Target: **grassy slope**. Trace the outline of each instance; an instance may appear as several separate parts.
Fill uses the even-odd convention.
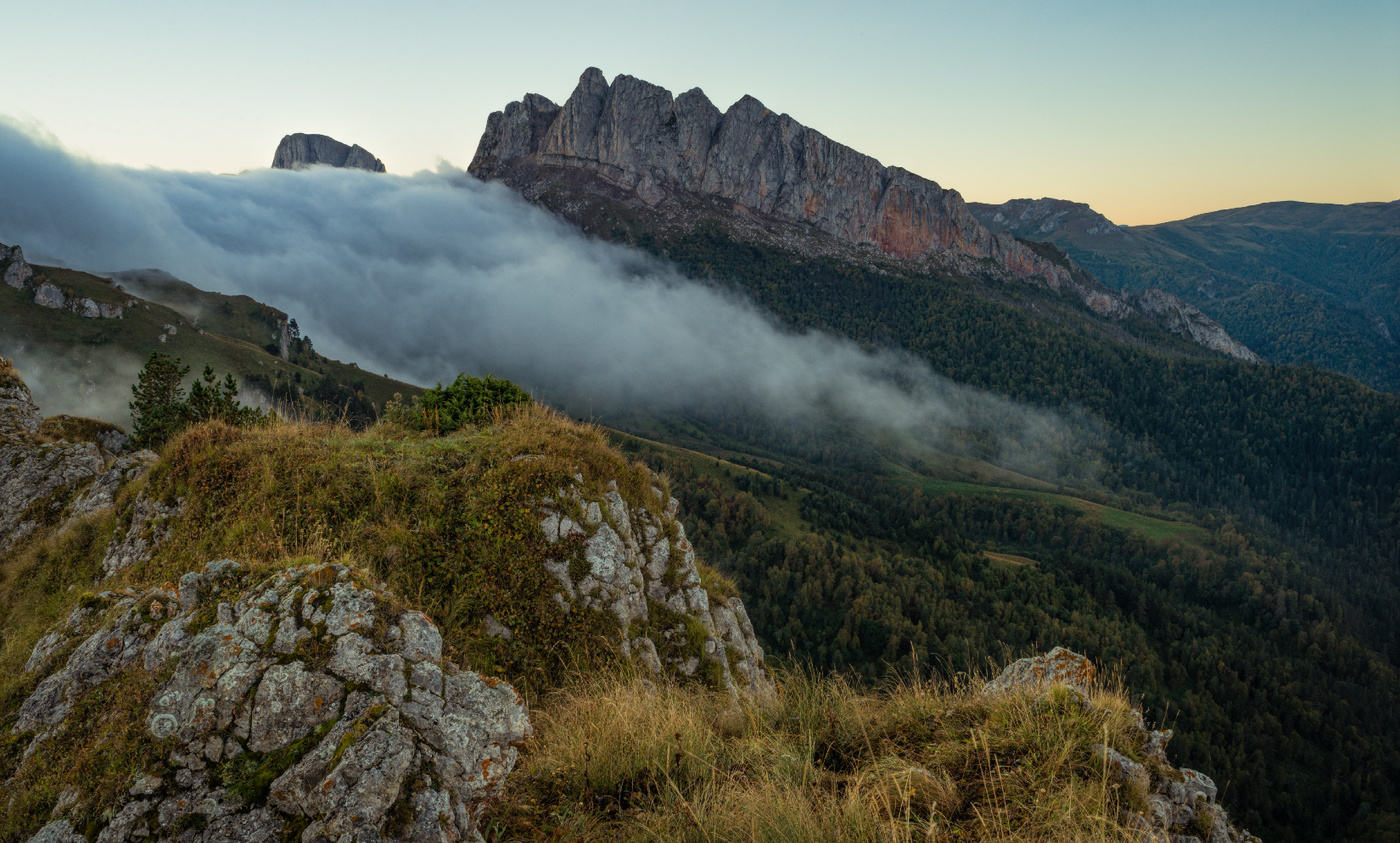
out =
[[[865,691],[834,677],[782,673],[777,696],[739,705],[698,685],[660,687],[604,669],[608,629],[552,605],[553,584],[536,562],[546,550],[530,501],[583,474],[585,495],[600,495],[614,479],[627,499],[654,502],[649,474],[606,445],[603,432],[533,408],[452,437],[425,437],[382,426],[360,434],[341,427],[283,424],[248,431],[204,424],[171,443],[150,476],[124,492],[116,512],[100,513],[59,534],[52,525],[0,561],[0,777],[20,769],[18,796],[0,807],[0,840],[23,840],[43,823],[64,788],[79,780],[93,800],[91,830],[101,829],[103,806],[116,803],[136,771],[161,770],[167,752],[144,729],[144,706],[162,678],[136,667],[82,697],[49,750],[27,764],[8,721],[38,680],[20,669],[37,638],[76,606],[89,604],[102,552],[136,491],[187,504],[155,557],[101,584],[105,588],[138,587],[171,579],[211,558],[232,557],[260,572],[310,561],[349,562],[389,582],[408,608],[425,610],[443,627],[447,653],[458,663],[515,681],[530,697],[538,735],[528,746],[507,795],[482,822],[489,840],[915,840],[931,834],[966,840],[1127,840],[1116,818],[1119,804],[1141,807],[1141,795],[1117,791],[1090,746],[1103,741],[1138,759],[1129,698],[1120,688],[1096,692],[1091,710],[1068,695],[984,697],[966,677],[957,687],[918,681]],[[479,620],[488,611],[517,631],[510,643],[483,636]]]
[[[92,369],[98,379],[115,379],[119,386],[135,382],[137,371],[153,350],[181,358],[195,377],[207,362],[219,373],[233,372],[240,380],[253,373],[299,383],[308,391],[325,376],[346,384],[363,381],[365,396],[381,408],[395,393],[416,394],[416,387],[318,356],[300,358],[300,366],[269,353],[263,346],[276,340],[275,321],[280,313],[247,297],[232,297],[200,291],[185,284],[166,297],[185,308],[184,312],[145,299],[125,311],[121,319],[87,319],[65,310],[53,310],[33,305],[31,291],[0,287],[0,334],[7,346],[23,346],[28,353],[59,357],[81,370]],[[36,277],[43,276],[71,295],[122,305],[135,296],[115,289],[100,277],[73,270],[35,266]],[[175,334],[167,334],[166,325],[175,326]],[[108,420],[126,424],[125,418]]]

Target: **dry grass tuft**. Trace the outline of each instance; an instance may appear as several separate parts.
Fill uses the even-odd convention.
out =
[[[534,715],[537,733],[504,800],[489,817],[487,839],[746,841],[1120,841],[1131,837],[1113,818],[1122,799],[1090,749],[1098,741],[1131,751],[1131,705],[1112,688],[1096,691],[1090,701],[1067,689],[983,697],[978,681],[956,685],[905,681],[874,691],[861,690],[843,678],[799,671],[781,673],[775,698],[734,704],[727,696],[689,687],[657,687],[633,675],[590,676],[548,697]]]

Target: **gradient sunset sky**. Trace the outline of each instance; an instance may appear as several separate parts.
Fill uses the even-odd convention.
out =
[[[796,3],[599,0],[592,2],[341,2],[158,0],[114,3],[47,0],[6,7],[7,58],[0,74],[0,116],[51,135],[71,150],[113,164],[222,172],[267,167],[280,137],[295,131],[327,134],[368,148],[396,173],[469,162],[489,113],[532,91],[562,103],[589,65],[646,79],[674,92],[700,86],[722,110],[746,93],[849,146],[957,189],[971,202],[1047,196],[1085,201],[1120,224],[1160,222],[1218,209],[1284,199],[1341,203],[1400,200],[1400,2],[1393,0],[1230,2],[938,2]]]

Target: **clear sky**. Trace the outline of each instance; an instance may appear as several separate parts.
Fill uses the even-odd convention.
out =
[[[396,173],[470,161],[488,113],[532,91],[562,103],[587,65],[646,79],[677,92],[701,86],[721,110],[746,93],[849,146],[957,189],[972,202],[1048,196],[1086,201],[1118,223],[1139,224],[1175,219],[1210,210],[1284,199],[1339,203],[1400,200],[1400,2],[1392,0],[1154,2],[1022,0],[839,3],[640,0],[469,2],[462,0],[215,2],[204,0],[46,0],[3,7],[7,49],[0,75],[0,115],[43,128],[70,149],[110,163],[225,172],[267,166],[282,134],[316,132],[365,146]]]

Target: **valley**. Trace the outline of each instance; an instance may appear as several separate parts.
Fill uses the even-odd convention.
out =
[[[519,245],[505,238],[430,243],[434,229],[399,220],[362,239],[349,219],[325,252],[350,256],[328,287],[344,298],[386,289],[421,315],[352,325],[355,309],[324,309],[341,342],[382,360],[386,335],[437,361],[467,334],[517,368],[496,372],[551,400],[484,406],[440,430],[442,390],[366,372],[318,353],[285,311],[157,268],[111,276],[27,263],[32,277],[0,287],[0,349],[48,413],[82,414],[123,426],[135,372],[153,350],[237,379],[245,399],[291,420],[245,429],[199,424],[116,484],[106,514],[75,515],[82,498],[49,492],[25,504],[27,530],[2,558],[6,664],[20,665],[76,598],[96,606],[120,599],[65,594],[111,574],[112,548],[156,537],[121,586],[145,600],[162,579],[218,577],[200,565],[239,557],[260,576],[341,577],[385,605],[424,614],[444,640],[443,658],[504,678],[547,717],[496,812],[456,821],[487,839],[542,838],[576,799],[589,830],[546,839],[601,839],[630,823],[761,798],[732,789],[752,768],[730,741],[779,741],[761,722],[740,727],[705,714],[676,729],[681,756],[711,760],[612,776],[590,766],[589,738],[569,732],[577,700],[610,700],[645,690],[670,708],[645,710],[660,722],[702,689],[761,699],[770,672],[837,714],[801,727],[814,748],[799,778],[856,798],[882,760],[862,728],[878,730],[882,749],[945,773],[959,795],[906,785],[904,809],[971,835],[989,786],[938,740],[987,741],[991,725],[1015,717],[973,691],[1003,665],[1062,646],[1086,655],[1118,690],[1071,714],[1054,694],[1036,703],[1081,732],[1090,718],[1133,763],[1154,763],[1171,729],[1171,759],[1210,775],[1235,824],[1272,840],[1384,840],[1400,820],[1400,401],[1387,336],[1394,205],[1320,209],[1286,202],[1149,227],[1118,227],[1085,205],[1057,201],[967,204],[956,190],[884,165],[746,97],[722,112],[698,89],[673,97],[668,90],[590,67],[562,105],[532,94],[491,115],[468,173],[402,181],[403,189],[436,191],[427,206],[437,212],[466,194],[486,200],[442,218],[470,220],[504,207],[521,228],[566,246],[526,271],[501,273],[537,300],[571,288],[554,321],[549,302],[505,307],[479,269]],[[774,338],[767,347],[867,366],[838,370],[834,363],[794,371],[793,380],[832,378],[788,395],[780,378],[745,360],[751,383],[688,370],[667,385],[668,343],[691,320],[728,318]],[[369,152],[320,135],[287,135],[273,164],[306,193],[352,184],[375,202],[401,188]],[[58,803],[62,772],[27,764],[19,738],[0,744],[0,762],[25,773],[29,796],[3,820],[28,831]],[[287,809],[270,778],[289,774],[274,751],[236,764],[235,733],[208,752],[229,785]],[[657,345],[640,343],[637,319],[573,326],[568,301],[638,301]],[[1206,811],[1163,825],[1213,842],[1240,838]],[[7,680],[5,716],[36,692],[38,676]],[[1083,735],[1064,737],[1076,782],[1090,774]],[[554,288],[529,285],[551,263],[580,267]],[[339,644],[314,631],[303,657],[312,668]],[[447,331],[420,314],[469,301]],[[736,362],[747,346],[701,357],[694,369]],[[1018,804],[1049,827],[1035,796],[1017,789]],[[29,450],[53,447],[38,431],[14,435]],[[380,584],[323,565],[364,566]],[[390,638],[374,639],[373,659],[392,659]],[[898,683],[934,682],[935,701]],[[416,794],[437,793],[436,778],[412,779]],[[1008,808],[1007,834],[1031,821]],[[104,466],[123,457],[88,442]],[[713,828],[690,814],[684,835]],[[417,748],[436,740],[415,720]]]

